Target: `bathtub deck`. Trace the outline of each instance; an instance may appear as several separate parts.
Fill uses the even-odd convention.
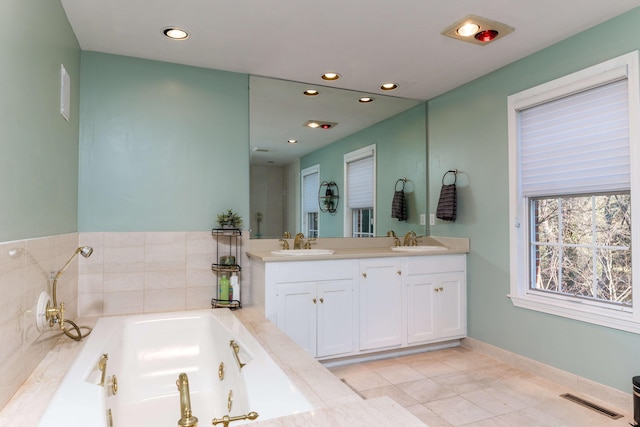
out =
[[[234,313],[278,364],[316,409],[310,412],[250,423],[258,427],[275,427],[286,426],[317,427],[329,425],[339,427],[359,427],[400,425],[408,427],[422,427],[426,425],[388,397],[364,400],[310,356],[270,322],[266,320],[259,310],[248,307]],[[0,427],[19,425],[36,425],[80,347],[77,343],[62,336],[55,348],[49,353],[16,394],[0,413]]]

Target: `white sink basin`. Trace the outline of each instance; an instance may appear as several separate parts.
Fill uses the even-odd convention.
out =
[[[327,255],[334,254],[336,250],[326,249],[295,249],[291,250],[284,250],[272,251],[271,253],[275,255],[296,256],[304,256],[323,255]]]
[[[446,250],[447,248],[443,246],[439,246],[435,245],[433,246],[405,246],[391,247],[392,252],[393,251],[406,252],[424,252],[440,250]]]

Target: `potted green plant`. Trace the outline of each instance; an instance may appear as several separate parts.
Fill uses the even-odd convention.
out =
[[[217,215],[217,219],[218,225],[222,228],[241,228],[243,223],[242,217],[238,214],[234,212],[229,208],[227,211]]]

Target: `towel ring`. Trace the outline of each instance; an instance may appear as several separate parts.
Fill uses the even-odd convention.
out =
[[[442,178],[442,185],[446,185],[444,183],[445,178],[449,173],[453,173],[454,175],[454,182],[451,184],[456,184],[457,178],[458,169],[453,169],[453,170],[449,170],[446,172],[445,173]]]
[[[404,191],[405,185],[405,183],[409,180],[406,178],[401,178],[396,181],[395,187],[395,191],[400,191]],[[402,188],[399,190],[398,190],[397,186],[399,182],[402,182]]]

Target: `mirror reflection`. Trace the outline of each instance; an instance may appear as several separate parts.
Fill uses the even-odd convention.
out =
[[[356,230],[362,236],[375,235],[384,237],[389,229],[402,234],[410,230],[424,234],[427,226],[420,224],[420,214],[426,215],[426,103],[419,101],[280,80],[250,76],[250,143],[251,169],[250,220],[251,238],[278,238],[286,231],[293,234],[306,230],[308,238],[315,232],[320,237],[339,237],[352,236]],[[362,206],[354,207],[355,199],[362,199],[363,191],[345,188],[349,174],[351,161],[360,159],[362,152],[373,155],[373,169],[371,175],[372,206],[365,210]],[[396,183],[402,178],[407,207],[406,221],[401,221],[392,215],[392,202],[396,194]],[[327,203],[326,190],[320,195],[322,182],[336,183],[339,198],[331,201],[337,205],[331,209],[321,209],[323,203]],[[306,208],[302,196],[311,197],[317,210]],[[316,181],[305,180],[308,171],[317,171]],[[308,96],[303,93],[309,89],[317,89],[318,95]],[[306,125],[311,121],[317,121],[322,125],[314,129]],[[372,97],[374,102],[359,102],[360,97]]]

